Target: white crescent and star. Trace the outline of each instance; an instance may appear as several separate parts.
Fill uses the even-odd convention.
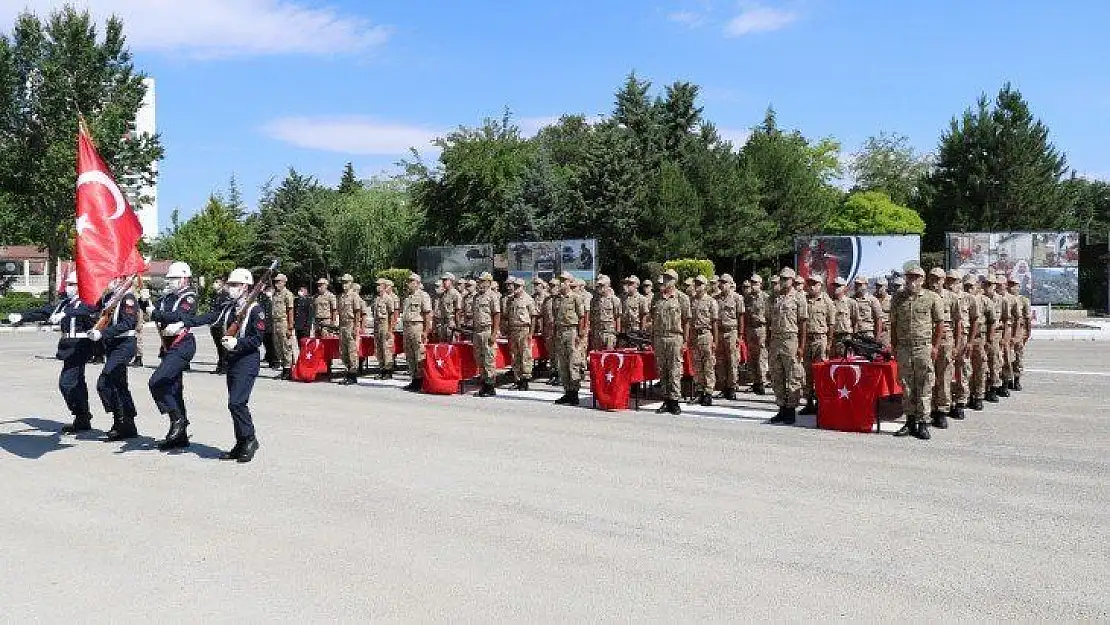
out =
[[[115,212],[107,218],[109,221],[118,219],[122,217],[127,208],[126,202],[118,186],[105,172],[97,170],[87,171],[79,175],[76,185],[78,189],[85,184],[99,184],[105,187],[111,194],[115,203]]]
[[[837,369],[844,367],[852,370],[855,374],[855,380],[852,385],[851,389],[858,385],[862,375],[862,371],[860,365],[851,365],[835,364],[830,366],[830,377],[835,383],[835,373]],[[837,389],[838,393],[840,399],[846,399],[850,398],[850,389],[848,386],[843,386]]]
[[[623,369],[624,358],[624,354],[619,352],[606,352],[601,358],[601,364],[603,370],[605,367],[605,363],[608,357],[613,356],[617,357],[618,361],[617,366],[617,370]],[[606,371],[605,376],[607,383],[611,384],[615,376],[611,371]]]

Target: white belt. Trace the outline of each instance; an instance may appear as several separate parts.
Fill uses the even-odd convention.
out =
[[[63,335],[63,338],[74,339],[83,339],[87,338],[87,333],[83,332],[78,333],[67,333]]]
[[[115,338],[133,337],[137,336],[137,332],[134,330],[130,330],[119,334]]]

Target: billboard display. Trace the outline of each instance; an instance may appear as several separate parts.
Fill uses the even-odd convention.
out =
[[[457,278],[469,277],[476,278],[483,272],[494,272],[494,256],[492,246],[487,244],[473,244],[475,245],[426,247],[419,248],[417,254],[417,271],[425,285],[436,285],[443,274],[447,272],[453,273]]]
[[[871,286],[880,277],[890,280],[903,274],[909,265],[920,262],[920,237],[916,235],[822,235],[795,238],[796,266],[803,277],[818,275],[831,287],[836,277],[841,277],[851,283],[857,276],[866,276]]]
[[[577,278],[587,281],[595,280],[597,273],[597,243],[595,239],[574,239],[572,240],[509,243],[507,253],[509,275],[531,281],[536,275],[547,281],[564,271],[568,271]]]
[[[956,268],[967,274],[979,275],[1002,274],[1018,281],[1021,293],[1037,305],[1078,303],[1079,235],[1073,232],[994,232],[990,233],[948,233],[947,259],[949,268]]]

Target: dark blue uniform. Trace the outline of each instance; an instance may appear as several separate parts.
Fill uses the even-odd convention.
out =
[[[96,309],[85,304],[77,296],[64,298],[55,304],[47,305],[39,309],[23,313],[23,320],[29,322],[39,322],[46,321],[57,312],[64,315],[57,327],[62,334],[57,347],[56,358],[63,362],[61,373],[59,379],[59,388],[69,410],[75,418],[74,425],[81,425],[81,429],[88,429],[91,416],[87,386],[85,376],[85,367],[92,353],[92,342],[87,337],[87,333],[95,324]]]
[[[252,303],[236,335],[237,343],[234,349],[227,352],[227,368],[228,406],[233,422],[237,443],[254,440],[255,430],[248,404],[255,381],[260,369],[260,356],[259,349],[263,342],[263,338],[268,325],[267,318],[262,306],[257,303]],[[223,329],[225,334],[228,328],[236,320],[236,305],[233,300],[222,307],[205,315],[195,317],[187,325],[195,326],[204,325],[212,325]]]
[[[105,410],[123,419],[133,420],[136,415],[135,405],[128,384],[128,365],[136,354],[136,329],[138,317],[138,303],[134,294],[128,293],[121,298],[112,315],[111,321],[101,332],[105,350],[105,364],[97,383],[97,389]]]
[[[155,306],[151,314],[152,320],[156,322],[162,342],[161,362],[150,378],[148,385],[155,403],[161,414],[178,413],[188,424],[183,392],[183,374],[197,351],[195,338],[188,328],[197,312],[196,293],[190,289],[178,293],[166,294]],[[187,327],[175,336],[165,336],[161,333],[170,323],[184,323]]]

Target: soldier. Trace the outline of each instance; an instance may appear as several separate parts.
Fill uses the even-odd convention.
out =
[[[359,294],[355,292],[352,274],[344,274],[341,278],[341,293],[337,304],[341,354],[347,370],[339,384],[346,385],[356,384],[360,359],[359,352],[360,329],[362,325],[365,312],[364,302]]]
[[[69,272],[66,278],[66,294],[56,304],[48,304],[38,309],[21,313],[12,313],[7,316],[10,323],[17,324],[23,322],[48,322],[61,332],[55,357],[63,362],[59,378],[59,389],[73,417],[72,423],[61,428],[61,434],[73,434],[91,430],[91,413],[85,376],[85,368],[91,358],[93,342],[88,339],[88,332],[95,326],[97,310],[82,301],[78,295],[78,284],[76,272]]]
[[[769,375],[766,322],[769,305],[769,295],[762,290],[763,278],[758,274],[753,274],[750,279],[751,287],[750,293],[745,299],[745,339],[748,351],[749,363],[749,371],[752,377],[752,392],[758,395],[765,395],[765,385]]]
[[[879,303],[881,314],[881,330],[876,330],[876,336],[882,343],[888,347],[890,346],[889,335],[889,320],[892,297],[888,290],[888,282],[886,278],[881,277],[876,280],[874,297]]]
[[[692,300],[695,295],[695,282],[693,277],[687,277],[684,282],[684,293],[688,298]]]
[[[227,353],[222,343],[223,335],[222,331],[216,326],[212,326],[209,330],[217,353],[217,361],[215,369],[212,373],[218,375],[226,373],[227,357]],[[230,300],[228,295],[225,281],[221,279],[217,279],[213,285],[213,290],[209,304],[209,310],[223,309]]]
[[[105,411],[113,415],[113,427],[108,433],[108,440],[119,440],[138,436],[133,422],[137,414],[128,381],[128,365],[134,357],[136,349],[136,328],[139,308],[137,298],[129,288],[111,312],[110,323],[101,330],[94,328],[88,332],[88,338],[95,343],[104,339],[105,365],[98,379],[97,389]],[[115,289],[118,282],[114,280],[110,288]],[[104,302],[109,298],[106,294]]]
[[[1012,310],[1005,292],[1005,278],[1000,274],[995,276],[991,285],[991,297],[996,313],[995,321],[997,328],[995,333],[992,347],[994,354],[991,358],[992,369],[991,381],[996,399],[1010,396],[1005,379],[1006,372],[1007,346],[1011,339],[1012,322],[1010,318]]]
[[[591,307],[591,348],[598,350],[610,350],[616,348],[617,336],[622,330],[621,320],[622,310],[622,305],[620,300],[613,291],[610,278],[602,273],[597,280],[597,295],[593,299]]]
[[[719,283],[719,278],[717,275],[713,275],[708,278],[708,282],[706,286],[706,293],[712,298],[716,300],[720,292]]]
[[[1011,278],[1004,278],[1003,291],[1003,300],[1005,304],[1009,323],[1008,338],[1004,347],[1003,388],[1008,392],[1013,389],[1015,376],[1014,367],[1016,348],[1022,329],[1022,300],[1018,289],[1019,283]]]
[[[325,278],[320,278],[317,282],[317,295],[314,301],[314,313],[316,336],[322,338],[335,336],[333,329],[338,323],[337,312],[337,297],[328,290],[329,281]]]
[[[295,336],[298,344],[300,340],[311,336],[313,309],[313,301],[308,292],[307,288],[303,286],[298,289],[298,293],[295,300],[294,319]]]
[[[744,334],[744,319],[746,310],[743,296],[735,291],[735,284],[731,275],[723,274],[718,278],[719,286],[719,293],[717,297],[720,324],[717,349],[718,380],[722,382],[723,389],[718,397],[730,400],[736,400],[736,392],[739,388],[738,379],[740,361],[739,340]]]
[[[376,353],[379,364],[379,373],[377,377],[380,380],[392,379],[394,364],[394,342],[393,337],[397,319],[397,308],[393,299],[389,292],[392,281],[385,278],[378,278],[376,283],[377,295],[372,304],[373,320],[373,327]]]
[[[458,326],[468,337],[473,330],[473,300],[475,293],[475,285],[473,280],[464,278],[461,282],[463,289],[461,293],[460,304],[460,310]]]
[[[853,300],[849,299],[847,293],[847,283],[844,278],[838,276],[834,281],[835,288],[832,299],[835,315],[831,320],[830,326],[833,336],[833,341],[830,351],[836,358],[843,358],[846,354],[846,349],[843,343],[845,339],[849,338],[855,333],[857,321],[856,315],[857,311]]]
[[[144,325],[149,319],[145,313],[141,305],[137,312],[136,335],[136,352],[135,356],[129,364],[132,367],[140,368],[143,367],[143,351],[144,347],[143,332]],[[150,301],[150,291],[146,288],[142,288],[139,292],[138,297],[140,301]]]
[[[228,406],[232,419],[237,444],[220,456],[220,460],[235,460],[242,464],[250,462],[259,448],[249,404],[250,397],[260,368],[260,356],[259,351],[267,324],[265,309],[257,302],[248,304],[246,295],[253,282],[253,276],[247,269],[237,268],[230,273],[227,283],[229,299],[223,308],[214,310],[203,316],[197,316],[186,323],[187,327],[216,324],[224,334],[222,342],[228,354],[227,376]]]
[[[1013,341],[1013,358],[1012,363],[1013,383],[1009,390],[1023,391],[1020,381],[1023,370],[1025,346],[1031,335],[1031,306],[1029,298],[1020,294],[1020,283],[1011,278],[1007,281],[1010,294],[1018,300],[1018,312],[1016,316],[1016,329]]]
[[[436,340],[441,343],[449,343],[453,341],[459,319],[459,313],[462,303],[462,295],[455,287],[456,276],[449,272],[441,276],[442,293],[436,302],[434,317],[436,332]]]
[[[557,327],[554,316],[556,297],[560,295],[561,287],[560,277],[556,276],[552,279],[551,285],[541,309],[543,339],[548,353],[551,359],[548,385],[557,386],[561,385],[559,378],[561,367],[559,360],[559,351],[557,347]]]
[[[951,385],[951,396],[953,405],[948,416],[953,419],[960,420],[965,419],[965,412],[970,396],[971,367],[969,354],[973,317],[978,315],[977,309],[973,304],[971,295],[961,288],[962,273],[957,270],[950,270],[947,275],[945,286],[954,296],[955,302],[954,315],[954,338],[953,361],[954,380]]]
[[[769,336],[768,343],[770,375],[779,411],[769,422],[791,424],[796,421],[796,411],[800,396],[804,347],[807,343],[807,330],[808,308],[806,298],[794,290],[794,279],[796,275],[793,269],[787,267],[780,272],[779,289],[768,313]]]
[[[285,274],[279,273],[274,278],[274,294],[271,300],[270,320],[272,320],[275,352],[275,358],[282,370],[280,380],[292,380],[294,322],[295,300],[292,293],[287,287],[287,278]]]
[[[991,403],[997,403],[999,399],[997,393],[1001,378],[1001,356],[1000,352],[1001,332],[1001,318],[1002,312],[1000,303],[995,297],[994,276],[982,276],[980,282],[980,302],[984,317],[984,355],[983,366],[984,400]]]
[[[934,386],[932,392],[932,409],[930,415],[932,424],[939,429],[947,428],[947,415],[951,413],[953,408],[951,394],[951,390],[954,379],[954,361],[955,337],[962,334],[962,328],[958,326],[960,320],[959,301],[955,294],[945,288],[946,274],[940,267],[930,270],[926,285],[927,289],[939,297],[942,305],[942,332],[937,346],[934,364]]]
[[[805,321],[805,348],[803,356],[805,383],[806,406],[799,413],[803,415],[812,415],[817,413],[817,400],[815,395],[813,365],[827,360],[832,349],[830,345],[830,332],[839,314],[837,306],[827,293],[820,276],[811,275],[807,280],[808,289],[806,295],[807,317]],[[843,283],[845,279],[837,277],[838,284]]]
[[[654,298],[655,296],[653,288],[653,282],[650,278],[643,281],[643,292],[642,294],[646,303],[647,309],[649,313],[648,317],[650,321],[650,310],[654,302]]]
[[[168,416],[170,423],[165,439],[157,446],[164,451],[189,446],[187,428],[189,424],[183,391],[183,373],[195,355],[196,345],[195,339],[188,328],[198,311],[196,294],[191,285],[191,268],[184,262],[173,262],[167,271],[166,282],[162,297],[155,306],[147,299],[141,302],[157,325],[162,339],[161,362],[149,379],[148,386],[156,405],[161,413]],[[132,423],[128,431],[134,432],[135,428]]]
[[[657,369],[664,396],[663,404],[656,412],[680,415],[681,379],[683,371],[683,346],[688,343],[690,336],[691,309],[688,300],[677,290],[678,274],[674,269],[667,269],[661,277],[661,291],[655,298],[651,311],[653,339],[653,349],[655,356]]]
[[[496,339],[500,335],[501,317],[501,300],[498,293],[492,289],[493,277],[489,272],[483,272],[478,279],[478,291],[472,301],[473,315],[473,342],[476,364],[479,370],[481,387],[477,393],[477,397],[490,397],[496,395],[494,385],[496,378]]]
[[[690,337],[689,347],[693,365],[695,389],[699,404],[705,406],[712,406],[712,394],[716,385],[715,369],[716,365],[716,351],[718,343],[720,314],[718,301],[709,295],[706,276],[698,274],[693,280],[695,285],[694,295],[690,303]]]
[[[986,390],[987,355],[984,335],[987,321],[985,300],[978,287],[978,278],[973,274],[969,274],[964,277],[963,281],[967,305],[969,325],[968,338],[968,354],[964,370],[970,379],[968,408],[979,411],[983,410],[983,400]]]
[[[589,346],[589,342],[588,338],[592,330],[590,322],[592,311],[593,295],[587,290],[585,281],[580,279],[575,279],[572,293],[581,300],[586,313],[587,339],[578,344],[578,351],[576,355],[575,365],[579,371],[578,375],[580,380],[585,378],[588,366],[588,361],[587,357]]]
[[[504,313],[508,320],[510,348],[516,389],[525,391],[529,390],[529,382],[533,374],[532,342],[539,310],[533,297],[526,292],[524,279],[510,277],[512,288],[507,308]]]
[[[884,318],[879,300],[868,292],[867,287],[868,281],[866,277],[858,276],[854,279],[855,289],[854,303],[856,308],[855,312],[857,336],[864,339],[873,340],[882,335],[884,331]]]
[[[894,297],[891,310],[891,337],[896,356],[903,393],[903,413],[906,419],[905,425],[894,434],[899,437],[911,435],[923,440],[930,439],[926,414],[932,402],[931,395],[935,381],[934,364],[944,328],[943,322],[944,306],[939,296],[923,288],[925,273],[920,266],[912,266],[906,273],[906,287],[898,292]]]
[[[556,360],[559,367],[559,377],[564,388],[564,395],[555,401],[556,404],[576,406],[580,403],[578,395],[581,377],[576,361],[580,346],[585,344],[588,338],[587,310],[582,299],[573,293],[573,285],[575,280],[570,273],[565,271],[559,276],[558,292],[550,297],[555,333],[555,348]]]
[[[635,332],[643,332],[645,324],[645,318],[648,314],[647,299],[638,292],[639,278],[634,274],[623,279],[624,290],[621,308],[620,327],[624,333]]]
[[[401,308],[405,354],[412,381],[404,389],[410,391],[418,391],[422,388],[423,367],[425,355],[425,343],[429,340],[432,329],[432,304],[430,296],[424,291],[419,274],[411,273],[407,285],[409,295],[405,299]]]

